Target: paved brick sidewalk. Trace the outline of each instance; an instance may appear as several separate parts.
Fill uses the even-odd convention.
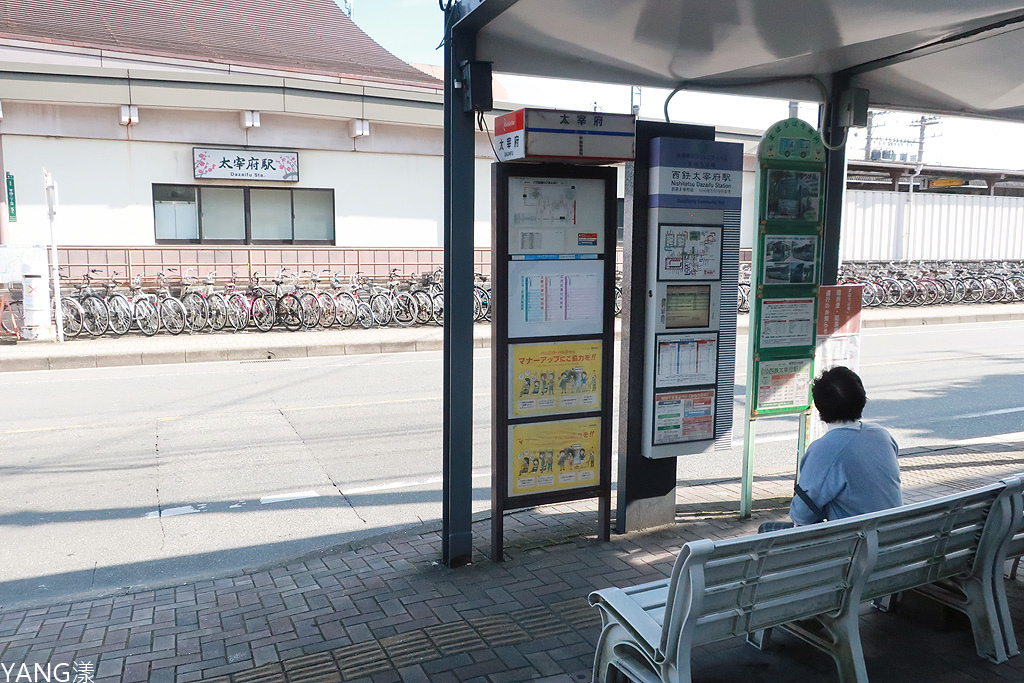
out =
[[[606,545],[594,541],[596,506],[588,502],[517,512],[507,520],[507,562],[498,565],[486,559],[489,524],[476,524],[477,563],[455,571],[438,566],[439,538],[436,530],[419,530],[278,568],[182,586],[28,610],[0,611],[0,664],[89,662],[99,681],[489,681],[589,681],[599,624],[598,613],[585,602],[590,590],[665,577],[682,543],[701,537],[718,538],[753,532],[759,523],[785,515],[792,481],[780,476],[755,481],[755,515],[749,520],[737,520],[738,482],[691,482],[679,488],[676,524],[653,531],[616,536]],[[862,609],[863,641],[873,683],[1024,680],[1024,655],[997,667],[975,656],[969,627],[962,618],[909,599],[898,615]],[[968,445],[911,451],[900,455],[906,497],[909,503],[973,487],[1024,470],[1024,443],[1001,444],[982,439]],[[837,679],[830,658],[781,633],[770,651],[758,652],[736,639],[698,649],[694,662],[695,680],[791,683]],[[1009,586],[1017,627],[1024,627],[1024,584],[1014,581]]]

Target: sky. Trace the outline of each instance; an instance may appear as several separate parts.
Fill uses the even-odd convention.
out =
[[[923,162],[938,165],[1009,169],[1024,169],[1024,124],[993,122],[954,117],[943,117],[926,125]],[[410,63],[442,64],[443,53],[438,47],[443,37],[443,16],[437,0],[351,0],[354,22],[381,45],[400,58]],[[561,81],[497,74],[497,79],[507,92],[509,101],[520,105],[626,113],[630,112],[632,89],[627,86]],[[683,91],[675,96],[669,109],[672,121],[762,130],[789,115],[788,101],[759,98],[750,98]],[[877,116],[873,137],[897,154],[917,155],[920,114],[891,112]],[[669,91],[644,88],[639,95],[641,117],[663,119],[664,101]],[[864,159],[865,130],[855,130],[850,134],[848,159]],[[799,117],[816,124],[817,108],[815,103],[801,103]],[[981,141],[999,143],[983,145]]]

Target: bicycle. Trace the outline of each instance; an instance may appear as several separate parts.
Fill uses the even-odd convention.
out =
[[[194,285],[194,279],[189,275],[193,271],[198,272],[198,267],[189,267],[182,276],[180,284],[181,290],[179,299],[185,308],[187,314],[186,323],[191,333],[202,330],[208,325],[210,317],[209,304],[201,293],[192,289]]]
[[[279,322],[290,331],[296,331],[304,326],[304,312],[301,300],[293,293],[287,293],[283,292],[284,277],[288,274],[288,268],[280,268],[277,277],[272,279],[274,290],[267,296],[271,301],[275,315],[275,324]],[[298,274],[286,276],[294,278],[293,283],[298,279]]]
[[[109,312],[103,297],[93,291],[91,285],[93,277],[91,273],[100,273],[96,268],[83,274],[83,283],[74,285],[75,292],[70,296],[79,304],[83,311],[82,322],[83,329],[91,336],[97,337],[103,335],[109,327]]]
[[[187,326],[188,314],[182,302],[171,295],[170,287],[167,285],[165,272],[161,271],[157,274],[158,286],[156,293],[158,311],[161,324],[171,335],[180,335]]]
[[[119,337],[124,335],[132,328],[134,321],[134,314],[132,304],[126,296],[115,291],[119,283],[115,278],[120,272],[112,271],[110,280],[102,284],[104,289],[103,298],[108,311],[108,329],[114,336]]]
[[[129,297],[132,307],[134,323],[143,334],[148,337],[154,336],[160,329],[160,314],[155,295],[145,293],[141,285],[142,274],[135,276],[129,286]]]

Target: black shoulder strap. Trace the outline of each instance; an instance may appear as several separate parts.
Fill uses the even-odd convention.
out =
[[[794,490],[795,492],[810,510],[815,517],[815,523],[826,520],[826,516],[822,509],[813,501],[804,489],[797,484],[794,484]]]

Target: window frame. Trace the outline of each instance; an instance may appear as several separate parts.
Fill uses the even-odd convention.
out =
[[[151,189],[151,201],[153,209],[155,245],[183,245],[200,244],[223,245],[254,245],[261,246],[284,245],[337,246],[336,197],[334,188],[245,186],[225,184],[210,184],[194,185],[178,183],[161,183],[153,182]],[[153,189],[157,187],[178,187],[195,189],[197,218],[198,222],[198,239],[161,238],[156,235],[157,225],[156,207],[157,203]],[[217,239],[204,237],[202,205],[203,188],[220,189],[243,189],[244,235],[241,239]],[[277,190],[289,193],[292,223],[291,228],[292,238],[279,240],[252,239],[251,189],[264,190]],[[329,239],[295,239],[295,198],[293,193],[297,190],[323,192],[330,192],[330,198],[333,236]]]

